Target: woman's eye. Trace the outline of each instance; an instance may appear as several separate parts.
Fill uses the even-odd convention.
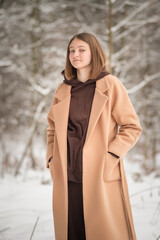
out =
[[[82,52],[86,51],[83,49],[78,50],[81,52]],[[73,50],[68,51],[71,53],[72,53],[75,51]]]

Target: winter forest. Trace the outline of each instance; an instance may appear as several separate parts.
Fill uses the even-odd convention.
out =
[[[35,240],[49,240],[54,239],[54,232],[52,220],[52,185],[49,170],[45,167],[47,115],[56,88],[63,80],[61,73],[65,66],[66,51],[68,43],[72,36],[81,32],[89,32],[95,35],[102,45],[108,58],[107,63],[109,72],[118,77],[125,86],[142,125],[143,132],[137,144],[128,153],[124,161],[128,183],[135,227],[138,240],[160,240],[160,130],[159,126],[160,118],[160,63],[159,59],[160,35],[160,0],[53,0],[19,0],[15,1],[9,0],[0,0],[0,105],[0,193],[0,240],[30,239]]]

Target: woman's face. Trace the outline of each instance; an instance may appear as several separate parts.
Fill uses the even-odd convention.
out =
[[[90,46],[85,42],[81,40],[76,38],[70,43],[69,50],[69,59],[71,63],[72,66],[77,69],[81,69],[83,68],[90,67],[91,65],[91,53]]]

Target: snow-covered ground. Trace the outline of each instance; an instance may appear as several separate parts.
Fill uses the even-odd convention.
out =
[[[50,180],[50,174],[48,168],[42,172],[29,170],[26,175],[21,175],[15,178],[9,175],[5,175],[4,179],[0,179],[0,240],[54,240],[54,230],[52,212],[52,184]],[[137,166],[125,161],[126,174],[128,183],[133,215],[137,236],[137,240],[158,240],[160,236],[160,179],[154,177],[154,174],[147,176],[142,176],[140,182],[135,182],[131,176],[132,169],[139,169],[138,164]]]
[[[130,199],[131,203],[133,216],[135,227],[137,238],[137,240],[160,240],[160,178],[156,178],[154,173],[147,176],[144,176],[141,171],[138,163],[129,163],[128,161],[124,161],[124,163],[126,174],[129,190]],[[133,177],[131,177],[134,172],[137,172],[140,177],[138,182],[134,182]]]
[[[31,240],[29,239],[38,240],[49,240],[54,239],[54,234],[52,212],[52,184],[41,184],[45,181],[44,177],[44,173],[40,172],[35,172],[29,171],[26,177],[19,176],[18,178],[14,178],[10,176],[6,176],[4,179],[0,179],[0,240]],[[37,223],[36,228],[34,234],[32,238],[31,237],[36,221]]]

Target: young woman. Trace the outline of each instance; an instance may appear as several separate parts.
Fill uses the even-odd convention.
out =
[[[132,240],[136,240],[136,236],[134,228],[126,178],[123,163],[123,158],[127,153],[135,144],[141,135],[142,129],[137,115],[124,86],[118,78],[107,71],[106,61],[107,57],[96,37],[89,33],[81,33],[75,35],[68,44],[65,69],[62,72],[64,79],[57,88],[47,117],[49,126],[47,129],[47,145],[46,166],[49,167],[53,183],[53,209],[55,236],[56,240]]]

